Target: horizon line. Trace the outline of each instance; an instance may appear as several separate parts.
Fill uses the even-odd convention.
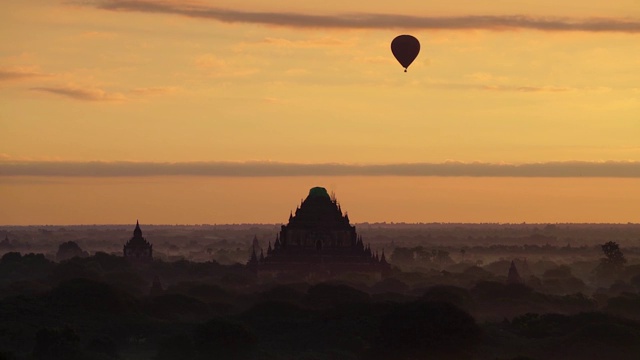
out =
[[[362,176],[369,177],[389,176],[412,177],[501,177],[562,178],[640,178],[640,161],[559,161],[520,163],[465,162],[453,161],[434,163],[426,162],[374,164],[340,163],[304,163],[261,161],[227,162],[219,161],[165,162],[105,161],[44,161],[0,160],[0,177],[15,176],[54,177],[137,177],[170,176],[239,177],[289,177],[312,176]]]
[[[640,222],[525,222],[433,222],[368,222],[356,222],[350,223],[355,226],[364,225],[484,225],[507,226],[519,225],[523,226],[554,225],[596,225],[600,226],[613,225],[622,225],[620,226],[633,225],[640,226]],[[210,223],[212,224],[200,223],[170,224],[155,223],[143,224],[140,227],[151,226],[238,226],[280,226],[286,222],[265,223],[257,222],[258,223],[248,222],[246,223]],[[110,226],[136,226],[132,223],[95,223],[93,224],[87,223],[85,224],[30,224],[26,225],[10,224],[0,224],[0,228],[5,227],[63,227],[66,226],[71,227]]]

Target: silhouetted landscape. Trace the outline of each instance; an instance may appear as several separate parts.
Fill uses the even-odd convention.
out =
[[[265,278],[250,267],[252,253],[266,255],[278,236],[281,224],[197,225],[140,225],[131,239],[132,225],[58,226],[5,226],[1,228],[0,293],[0,359],[479,359],[636,359],[640,351],[640,224],[411,224],[363,223],[354,226],[375,257],[384,254],[390,269],[376,272],[350,271],[322,275],[286,270]],[[123,245],[137,236],[154,247],[150,261],[132,261],[123,255]]]
[[[639,0],[439,1],[4,0],[0,5],[0,360],[640,360],[640,46]]]

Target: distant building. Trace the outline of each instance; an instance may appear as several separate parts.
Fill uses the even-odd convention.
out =
[[[342,273],[353,272],[357,273],[380,274],[389,270],[390,266],[387,262],[384,254],[374,253],[369,246],[364,244],[361,237],[357,235],[355,226],[350,225],[349,216],[343,213],[338,202],[327,193],[326,189],[319,187],[313,187],[307,197],[290,217],[287,225],[282,225],[273,245],[269,242],[266,255],[262,252],[252,251],[251,257],[247,265],[261,276],[276,276],[283,273],[292,273],[298,276],[303,275],[308,275],[316,277],[328,277]]]
[[[152,259],[152,246],[142,235],[142,231],[140,228],[138,220],[136,226],[133,233],[133,237],[125,244],[123,249],[124,257],[129,260],[133,262],[150,262]]]
[[[257,236],[254,235],[254,237],[252,243],[252,251],[257,254],[262,252],[263,251],[258,239],[257,240]]]
[[[509,270],[507,280],[507,284],[522,284],[523,282],[519,274],[514,261],[512,261]]]
[[[13,245],[10,241],[8,237],[8,234],[6,234],[4,240],[0,242],[0,250],[7,251],[11,250],[14,246]]]

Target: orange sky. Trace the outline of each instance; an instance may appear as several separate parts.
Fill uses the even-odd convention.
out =
[[[602,2],[598,0],[514,2],[510,1],[369,1],[366,6],[340,1],[310,2],[280,1],[144,1],[93,0],[77,2],[42,0],[7,0],[0,5],[0,163],[121,161],[142,162],[226,162],[265,161],[307,164],[328,163],[367,164],[441,163],[446,161],[519,164],[563,161],[616,162],[640,163],[640,45],[640,7],[636,0]],[[52,179],[46,176],[20,177],[0,173],[0,196],[5,209],[1,223],[83,223],[126,222],[141,215],[119,216],[120,201],[144,180],[157,184],[157,193],[145,200],[151,203],[182,203],[173,182],[180,181],[189,189],[211,183],[227,187],[235,197],[208,198],[215,216],[201,217],[207,210],[192,190],[185,193],[193,202],[184,212],[155,213],[148,222],[273,222],[287,219],[251,209],[252,197],[242,197],[270,185],[269,195],[288,189],[298,199],[324,178],[239,179],[159,177],[131,180],[90,177]],[[442,179],[410,177],[390,179],[389,200],[380,210],[369,209],[365,195],[354,196],[352,220],[401,221],[553,221],[633,221],[634,200],[631,179],[595,179],[592,185],[569,187],[576,211],[575,218],[543,209],[569,207],[561,190],[568,178],[551,180],[544,205],[520,194],[523,186],[543,179],[464,179],[465,187],[482,189],[463,201],[454,188],[441,188],[443,199],[418,198],[444,205],[450,200],[452,211],[437,212],[407,203],[406,211],[385,212],[414,196],[407,190],[435,182],[454,186]],[[422,51],[406,75],[388,50],[391,38],[409,32],[421,41]],[[376,189],[382,178],[337,178],[346,184],[338,197],[347,199],[360,189]],[[488,192],[504,201],[480,215],[464,208],[466,202],[481,203]],[[595,197],[619,210],[599,212],[584,209]],[[528,199],[532,208],[516,212],[503,210]],[[274,195],[272,200],[287,209],[296,205]],[[617,197],[612,191],[624,188],[633,195]],[[100,202],[87,200],[95,189]],[[232,208],[239,212],[232,217],[223,210]]]
[[[323,186],[334,193],[352,222],[495,222],[506,223],[607,222],[616,223],[637,222],[640,211],[640,179],[581,178],[484,178],[462,177],[244,177],[177,177],[73,178],[36,178],[10,177],[0,178],[0,185],[5,191],[0,216],[4,224],[24,225],[31,224],[114,224],[132,223],[137,219],[148,224],[286,223],[290,211],[295,210],[312,186]]]

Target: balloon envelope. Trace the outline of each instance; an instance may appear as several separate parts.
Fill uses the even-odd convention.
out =
[[[418,40],[414,37],[410,35],[402,35],[395,37],[391,44],[391,49],[393,54],[400,64],[405,68],[405,72],[409,65],[414,61],[418,54],[420,50],[420,44]]]

